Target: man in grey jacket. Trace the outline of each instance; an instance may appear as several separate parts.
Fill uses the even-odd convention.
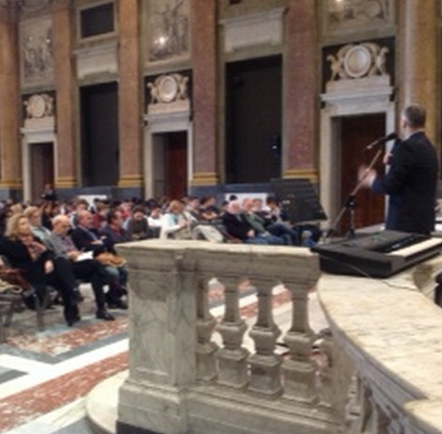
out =
[[[106,271],[100,262],[91,257],[87,258],[84,253],[77,250],[68,233],[71,226],[68,217],[64,215],[58,215],[53,220],[53,229],[51,235],[46,238],[45,243],[58,257],[64,257],[70,261],[75,278],[83,281],[90,282],[94,293],[97,310],[96,311],[96,317],[107,321],[116,319],[106,310],[105,302],[106,298],[103,287],[110,283],[111,278]]]

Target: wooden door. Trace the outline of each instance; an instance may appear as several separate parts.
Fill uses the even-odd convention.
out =
[[[362,164],[368,165],[376,153],[375,149],[366,152],[366,146],[377,139],[385,135],[385,114],[374,114],[370,115],[343,117],[341,120],[341,203],[343,207],[350,195],[357,185],[358,167]],[[380,223],[384,221],[385,205],[385,196],[373,194],[369,189],[362,189],[356,194],[355,219],[355,227],[356,229]],[[350,228],[350,217],[347,210],[342,218],[340,228],[344,235]],[[374,167],[380,172],[384,172],[385,168],[382,162],[383,153]]]
[[[44,189],[45,184],[49,184],[54,185],[54,158],[53,143],[36,143],[31,145],[31,195],[33,201],[38,202]]]
[[[184,196],[187,192],[188,187],[187,182],[188,178],[187,163],[187,132],[174,132],[169,134],[166,142],[165,157],[165,194],[172,199],[179,199]]]

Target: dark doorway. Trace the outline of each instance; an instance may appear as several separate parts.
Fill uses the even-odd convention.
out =
[[[31,149],[30,155],[31,159],[31,198],[33,202],[38,202],[43,192],[45,184],[49,184],[54,185],[54,154],[53,143],[35,143],[30,145]]]
[[[271,178],[280,178],[281,166],[281,136],[282,114],[282,60],[280,55],[270,57],[231,63],[226,66],[226,183],[253,183],[268,182]]]
[[[187,193],[187,180],[188,176],[187,165],[187,132],[174,132],[167,134],[167,139],[165,157],[165,165],[166,195],[172,198],[180,199],[184,195]]]
[[[362,116],[342,117],[341,122],[341,202],[343,206],[346,200],[357,184],[358,169],[359,165],[364,164],[368,165],[376,153],[376,150],[365,151],[365,149],[368,144],[385,135],[385,114],[375,114]],[[355,221],[355,229],[381,223],[384,221],[385,209],[385,196],[381,195],[377,195],[366,189],[360,189],[356,196]],[[350,225],[349,212],[346,212],[341,221],[341,229],[344,234],[349,229]],[[385,167],[382,162],[383,154],[375,166],[376,170],[380,173],[385,172]]]
[[[112,186],[117,185],[119,178],[119,148],[118,125],[118,90],[117,83],[105,83],[81,88],[80,94],[81,102],[81,133],[82,143],[81,147],[82,179],[83,186]]]
[[[157,197],[166,196],[172,199],[179,199],[188,192],[188,154],[187,131],[166,133],[158,134],[153,135],[154,157],[154,195]]]

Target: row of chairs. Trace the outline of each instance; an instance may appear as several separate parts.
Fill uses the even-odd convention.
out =
[[[24,299],[31,299],[35,309],[37,326],[39,331],[45,331],[44,315],[45,311],[52,302],[56,289],[52,287],[48,287],[42,302],[37,296],[34,289],[29,289],[24,287],[17,282],[12,283],[2,279],[0,275],[0,344],[5,342],[6,338],[7,329],[11,326],[13,317],[15,313],[25,310],[27,306]],[[6,276],[8,271],[13,270],[9,263],[8,259],[4,256],[0,255],[0,263],[1,275]]]

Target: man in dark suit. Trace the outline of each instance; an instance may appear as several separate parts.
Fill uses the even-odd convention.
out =
[[[434,230],[436,190],[438,175],[438,160],[434,147],[424,133],[426,114],[425,108],[417,104],[412,104],[405,108],[401,116],[401,125],[405,139],[401,142],[395,144],[389,163],[390,167],[386,175],[380,176],[373,170],[368,171],[365,167],[360,168],[359,176],[362,181],[362,186],[369,187],[374,192],[389,195],[389,204],[386,225],[386,229],[417,233],[428,234]]]
[[[238,201],[233,201],[229,203],[227,212],[223,216],[222,221],[228,235],[232,238],[247,244],[274,245],[283,245],[283,240],[266,232],[261,232],[257,231],[245,217]]]
[[[102,253],[112,251],[112,244],[108,238],[104,235],[100,235],[97,230],[93,228],[93,218],[91,213],[86,210],[80,210],[77,215],[77,227],[72,231],[71,236],[72,241],[77,249],[84,252],[92,251],[95,258]],[[109,308],[117,308],[124,309],[128,306],[121,301],[121,297],[126,293],[125,284],[127,280],[126,272],[118,267],[106,265],[106,271],[111,275],[112,279],[109,290],[106,295]]]

